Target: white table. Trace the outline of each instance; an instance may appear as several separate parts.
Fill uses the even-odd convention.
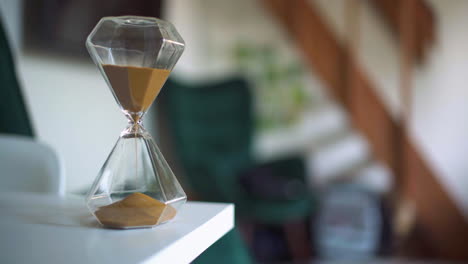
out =
[[[69,263],[175,263],[189,263],[230,230],[234,225],[234,206],[230,204],[188,202],[172,222],[150,229],[119,230],[105,229],[101,228],[87,210],[82,197],[73,197],[59,198],[55,196],[25,193],[0,193],[0,263]]]

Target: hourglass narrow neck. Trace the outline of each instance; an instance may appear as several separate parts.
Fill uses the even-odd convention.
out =
[[[125,115],[127,117],[129,125],[130,124],[137,123],[141,125],[143,124],[141,124],[143,117],[143,115],[146,113],[143,111],[137,112],[133,112],[125,110],[122,110],[122,111]]]
[[[146,137],[148,134],[146,130],[144,129],[141,118],[136,122],[129,118],[127,127],[126,128],[121,134],[120,136],[124,138],[142,137]]]

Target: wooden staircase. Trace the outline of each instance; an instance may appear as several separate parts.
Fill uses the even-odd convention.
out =
[[[354,57],[349,47],[340,42],[325,22],[311,0],[262,0],[267,7],[277,18],[280,23],[295,41],[305,58],[312,73],[319,77],[332,96],[347,110],[353,127],[358,130],[365,136],[376,159],[388,166],[393,173],[400,194],[413,202],[416,209],[416,225],[420,235],[433,251],[431,255],[438,258],[464,261],[468,261],[468,224],[459,209],[438,180],[436,173],[420,151],[415,142],[406,131],[403,124],[395,120],[376,93],[375,84],[371,82],[363,68]],[[433,34],[429,32],[418,40],[415,45],[421,45],[417,54],[423,54],[428,41]],[[421,8],[421,4],[416,4],[414,8]],[[376,1],[385,4],[389,1]]]

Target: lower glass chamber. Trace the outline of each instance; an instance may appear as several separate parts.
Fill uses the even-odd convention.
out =
[[[102,225],[114,228],[138,228],[149,227],[164,223],[174,218],[178,211],[186,201],[186,195],[157,146],[149,134],[139,123],[131,124],[121,135],[99,173],[97,178],[87,197],[87,205]]]

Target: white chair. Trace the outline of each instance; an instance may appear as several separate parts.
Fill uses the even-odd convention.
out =
[[[51,193],[59,195],[63,195],[65,190],[64,170],[61,162],[55,151],[51,148],[28,137],[2,134],[0,134],[0,192],[11,191],[30,192]]]

